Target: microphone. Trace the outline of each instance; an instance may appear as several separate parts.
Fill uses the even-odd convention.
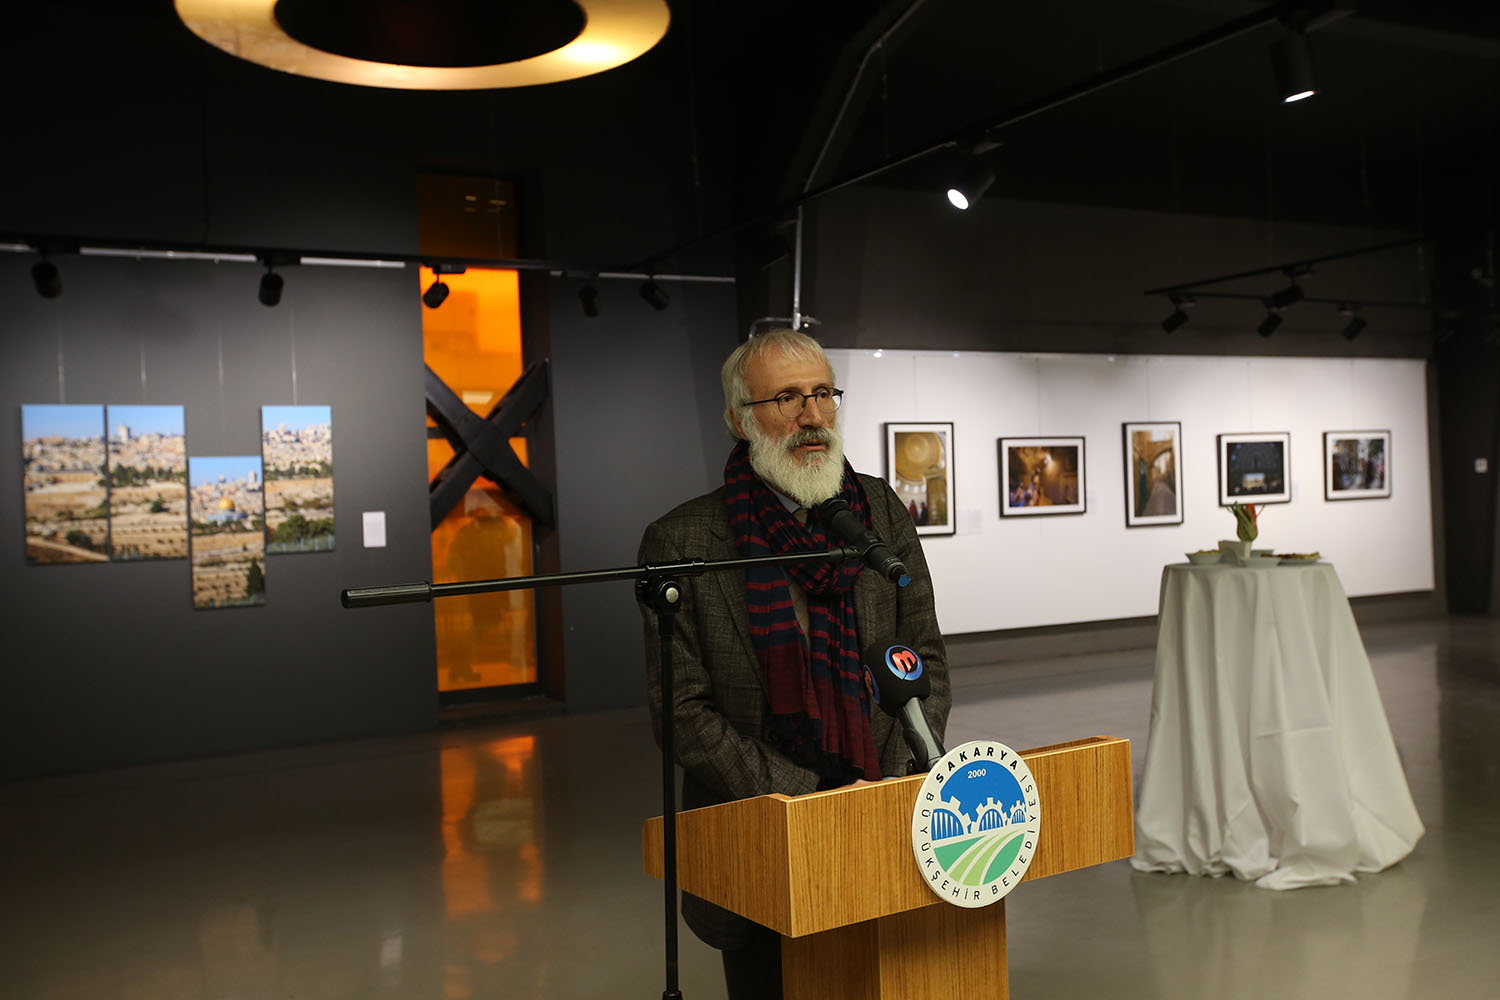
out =
[[[930,692],[930,678],[925,672],[921,657],[906,645],[877,643],[866,648],[862,656],[867,678],[873,681],[872,693],[877,705],[888,714],[900,720],[905,738],[920,771],[927,771],[946,751],[931,729],[922,709],[922,701]]]
[[[896,583],[900,588],[910,584],[910,577],[904,565],[875,533],[866,527],[842,497],[834,496],[811,507],[812,515],[851,546],[860,549],[866,565]]]

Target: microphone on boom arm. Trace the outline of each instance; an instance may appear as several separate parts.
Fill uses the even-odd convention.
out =
[[[848,544],[860,550],[864,561],[869,567],[903,588],[910,583],[910,577],[905,566],[876,533],[866,527],[842,497],[834,496],[815,505],[811,510],[812,515]]]

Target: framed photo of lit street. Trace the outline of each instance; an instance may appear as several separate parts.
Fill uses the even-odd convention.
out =
[[[1123,424],[1123,441],[1127,527],[1183,524],[1181,447],[1181,422],[1139,422]]]
[[[1324,433],[1325,471],[1325,499],[1329,501],[1354,499],[1387,498],[1391,497],[1391,432],[1387,430],[1329,431]]]
[[[1267,433],[1239,433],[1218,435],[1218,490],[1220,506],[1227,506],[1239,503],[1290,503],[1290,434],[1286,432]]]
[[[886,479],[911,516],[919,535],[953,535],[956,531],[953,503],[954,470],[953,461],[953,423],[885,423],[885,459]]]
[[[1046,437],[1002,438],[998,440],[998,455],[1001,517],[1086,513],[1085,482],[1085,444],[1083,436],[1073,437]]]

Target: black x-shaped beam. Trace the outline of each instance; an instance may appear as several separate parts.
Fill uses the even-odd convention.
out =
[[[427,411],[455,453],[429,484],[431,526],[434,530],[462,499],[478,476],[490,479],[534,520],[548,527],[555,526],[555,502],[552,492],[523,465],[510,445],[510,438],[520,435],[526,423],[533,418],[549,396],[549,370],[546,360],[533,363],[482,419],[427,365],[425,377]]]

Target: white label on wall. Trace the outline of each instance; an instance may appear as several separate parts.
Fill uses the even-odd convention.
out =
[[[364,547],[371,548],[386,547],[386,524],[384,511],[366,511],[362,513],[363,525],[363,539]]]
[[[1474,460],[1474,470],[1476,474],[1484,474],[1488,472],[1488,462],[1487,458],[1481,457]]]
[[[977,508],[965,508],[961,510],[960,525],[960,531],[965,534],[979,534],[982,530],[982,512]]]

